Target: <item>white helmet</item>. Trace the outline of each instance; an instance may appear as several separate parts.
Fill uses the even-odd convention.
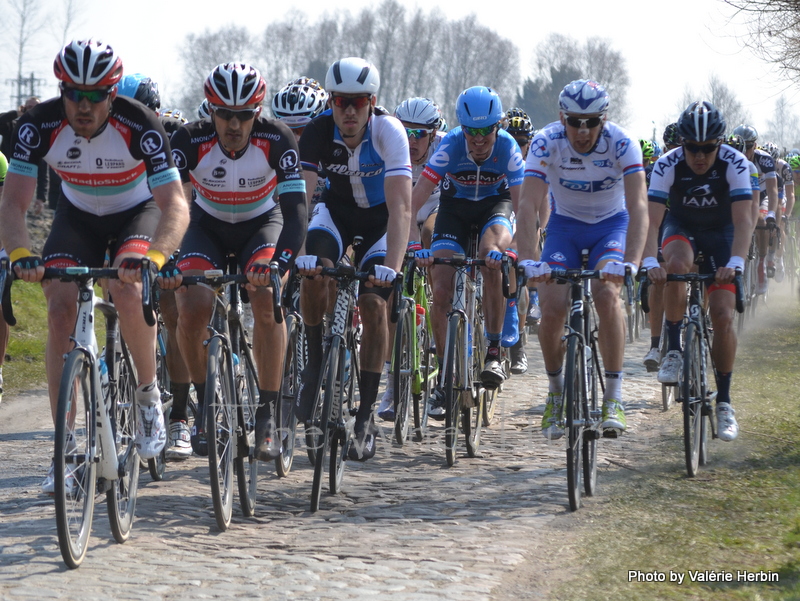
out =
[[[438,128],[441,118],[441,113],[435,102],[431,99],[418,97],[414,97],[405,100],[395,109],[395,117],[404,122],[416,124],[423,124],[433,128]]]
[[[197,113],[199,119],[211,120],[211,115],[208,100],[204,98],[200,105],[198,106]]]
[[[377,95],[380,85],[380,78],[377,68],[372,64],[361,58],[349,57],[334,62],[328,70],[325,81],[325,88],[329,93],[336,92],[348,94],[364,94]]]
[[[297,127],[304,126],[325,109],[328,97],[328,93],[313,80],[308,80],[308,83],[300,84],[293,82],[288,84],[275,95],[272,104],[272,110],[275,117],[282,120],[290,127]]]

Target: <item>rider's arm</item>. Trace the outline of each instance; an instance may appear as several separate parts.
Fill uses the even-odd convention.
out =
[[[623,180],[624,184],[626,206],[629,214],[629,222],[626,236],[625,261],[639,265],[641,261],[648,230],[648,212],[647,191],[645,183],[645,175],[643,171],[637,171],[624,176]]]
[[[774,178],[767,178],[765,182],[767,195],[769,200],[769,211],[776,212],[778,205],[778,187],[777,178],[773,177]]]
[[[784,188],[785,192],[786,205],[784,215],[791,216],[793,209],[794,203],[795,203],[794,184],[792,181],[787,181]]]
[[[272,124],[283,139],[272,144],[270,150],[270,162],[277,174],[276,192],[283,220],[283,225],[276,244],[276,254],[274,258],[278,263],[282,274],[289,270],[305,239],[308,221],[307,200],[306,190],[313,189],[305,180],[306,171],[301,170],[297,143],[291,130],[282,122]],[[310,185],[317,186],[316,181]]]
[[[36,177],[31,177],[11,172],[7,174],[2,191],[2,199],[0,203],[0,238],[6,251],[10,253],[16,249],[21,248],[30,250],[31,242],[26,223],[26,213],[31,203],[36,187],[37,182]]]
[[[733,225],[734,225],[734,235],[731,250],[731,256],[747,257],[751,240],[751,236],[754,226],[753,214],[750,202],[745,201],[732,202],[731,208]]]
[[[411,200],[412,194],[411,177],[406,175],[389,176],[384,179],[384,192],[389,215],[387,227],[387,251],[384,265],[399,272],[401,268],[411,223]]]
[[[526,177],[521,187],[516,224],[516,237],[520,259],[536,259],[538,254],[539,234],[539,219],[542,209],[542,204],[547,205],[547,199],[549,186],[545,180],[538,177]]]
[[[415,216],[425,203],[436,188],[438,184],[426,177],[420,177],[414,186],[411,195],[411,206],[410,215]],[[417,240],[419,235],[415,219],[409,219],[409,226],[408,241]]]
[[[179,180],[175,179],[152,189],[153,199],[161,210],[161,215],[150,248],[161,253],[165,258],[169,258],[179,246],[189,224],[189,207],[184,190]]]

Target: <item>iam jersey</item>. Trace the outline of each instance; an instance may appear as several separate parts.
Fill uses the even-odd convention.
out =
[[[648,194],[648,201],[664,204],[668,203],[671,216],[695,230],[722,228],[732,223],[732,215],[731,206],[733,202],[752,200],[752,186],[749,161],[743,154],[728,146],[721,145],[714,163],[706,173],[699,175],[693,172],[685,161],[683,148],[676,149],[665,155],[656,162]]]
[[[520,149],[513,137],[504,130],[498,130],[497,137],[490,156],[479,164],[472,159],[467,146],[465,135],[460,126],[448,132],[443,139],[423,170],[422,176],[441,186],[441,199],[463,199],[473,201],[478,201],[491,197],[510,198],[509,188],[521,185],[523,178],[523,162]]]
[[[537,177],[549,184],[551,212],[587,223],[597,223],[626,210],[623,177],[643,170],[642,152],[638,142],[632,141],[627,132],[614,123],[606,122],[595,147],[588,155],[577,152],[568,141],[564,125],[559,122],[553,122],[538,132],[532,141],[528,154],[525,167],[525,177]]]
[[[152,198],[151,189],[180,178],[171,158],[168,138],[155,113],[140,104],[123,97],[117,97],[113,102],[109,120],[90,140],[77,135],[67,122],[60,97],[49,100],[28,111],[19,119],[13,140],[14,146],[8,172],[37,178],[39,160],[44,160],[61,178],[63,196],[78,209],[99,216],[122,212]]]
[[[758,170],[759,183],[762,200],[767,197],[766,184],[766,180],[771,179],[776,179],[777,175],[774,158],[766,152],[760,149],[756,149],[754,153],[753,163],[755,164]]]
[[[294,136],[285,124],[259,115],[255,120],[248,144],[243,150],[230,154],[222,149],[212,123],[206,120],[192,122],[180,128],[173,136],[171,142],[174,161],[180,172],[182,182],[192,182],[194,203],[214,217],[229,223],[240,223],[264,214],[276,206],[276,195],[305,191],[305,184],[300,171],[298,154]]]
[[[395,176],[411,177],[411,167],[407,135],[400,121],[377,108],[367,124],[362,141],[355,149],[348,148],[344,142],[331,114],[323,114],[312,120],[303,132],[300,142],[300,155],[303,169],[328,176],[327,188],[323,194],[322,201],[328,204],[367,208],[385,204],[384,181],[386,177]]]

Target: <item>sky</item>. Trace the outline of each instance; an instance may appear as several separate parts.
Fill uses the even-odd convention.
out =
[[[483,0],[428,0],[419,4],[425,10],[438,6],[448,18],[457,19],[475,12],[479,21],[515,43],[519,47],[523,79],[528,73],[535,47],[553,32],[580,40],[597,36],[611,40],[611,46],[624,56],[631,81],[628,92],[628,117],[626,127],[635,138],[651,137],[655,126],[659,140],[665,124],[677,119],[680,112],[679,104],[687,87],[699,98],[711,75],[716,75],[732,89],[751,116],[752,124],[764,132],[774,114],[775,101],[784,93],[796,114],[800,112],[800,90],[742,45],[740,36],[746,32],[741,19],[731,19],[732,9],[721,0],[672,0],[663,3],[614,0],[597,1],[577,0],[567,3],[534,0],[499,5]],[[261,32],[269,22],[285,18],[295,6],[301,6],[307,15],[323,14],[332,5],[316,0],[307,0],[303,3],[242,0],[227,6],[223,3],[151,0],[80,0],[84,8],[70,38],[100,37],[112,45],[122,57],[127,73],[143,72],[158,82],[163,96],[177,98],[181,75],[179,49],[186,35],[229,24],[244,25],[254,32]],[[58,28],[61,0],[41,0],[49,4],[51,26],[39,40],[38,59],[25,69],[49,78],[42,95],[55,95],[55,80],[52,76],[52,59],[60,48],[62,35]],[[0,110],[10,109],[11,86],[1,85]],[[0,85],[14,75],[13,61],[0,65]],[[343,7],[357,11],[359,6],[349,2]],[[411,10],[418,5],[403,2]]]

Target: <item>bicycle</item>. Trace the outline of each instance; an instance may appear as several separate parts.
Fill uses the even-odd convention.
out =
[[[280,407],[277,421],[282,439],[281,455],[275,460],[278,477],[286,477],[290,472],[293,464],[294,450],[296,443],[296,435],[297,421],[293,409],[295,399],[300,387],[302,370],[304,369],[307,355],[305,345],[304,325],[299,309],[299,293],[298,276],[291,275],[284,291],[283,305],[286,309],[284,320],[286,324],[287,338],[287,345],[283,368],[283,377],[280,398]]]
[[[78,287],[78,313],[72,340],[75,346],[66,356],[58,394],[54,450],[55,510],[59,547],[65,563],[71,569],[79,568],[87,553],[94,511],[95,495],[105,493],[111,531],[116,542],[124,543],[129,537],[133,522],[138,488],[139,459],[135,443],[137,414],[135,400],[137,374],[128,350],[119,332],[118,317],[114,304],[95,295],[94,281],[101,278],[117,279],[117,268],[92,268],[77,266],[60,269],[46,268],[44,278],[76,283]],[[0,287],[3,291],[3,315],[9,325],[16,325],[11,305],[10,286],[13,276],[6,259],[0,265]],[[94,309],[99,310],[106,320],[106,347],[101,357],[94,329]],[[145,320],[151,325],[155,324],[148,290],[143,290]]]
[[[788,217],[784,216],[783,219],[787,239],[786,240],[785,256],[786,266],[785,266],[787,277],[792,294],[797,294],[797,283],[800,282],[800,251],[797,238],[796,225],[798,221],[797,217]]]
[[[258,382],[255,364],[247,332],[242,323],[243,305],[238,285],[248,283],[246,274],[236,273],[235,261],[229,257],[228,273],[218,270],[206,270],[202,276],[183,276],[183,285],[205,284],[215,292],[212,316],[208,328],[211,336],[203,343],[207,348],[207,370],[204,399],[197,420],[205,429],[205,435],[209,437],[207,445],[213,507],[217,524],[221,531],[227,530],[232,516],[233,494],[233,474],[237,476],[238,492],[243,515],[251,518],[254,514],[257,491],[258,462],[255,457],[255,417],[258,404]],[[275,321],[282,324],[283,316],[280,295],[281,286],[277,262],[270,263],[270,275]],[[280,424],[280,407],[276,407],[278,414],[276,421]]]
[[[400,302],[393,348],[391,375],[393,379],[395,410],[394,432],[397,443],[402,446],[408,435],[410,417],[413,413],[415,440],[423,440],[428,422],[427,405],[439,373],[433,341],[429,299],[431,295],[424,269],[416,266],[414,251],[409,251],[406,257],[403,289],[406,294]]]

